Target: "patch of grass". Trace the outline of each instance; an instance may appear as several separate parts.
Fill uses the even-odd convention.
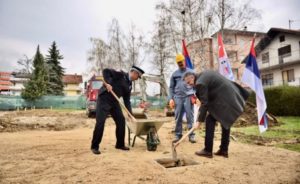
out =
[[[260,144],[264,145],[265,144],[272,143],[274,146],[300,152],[300,143],[297,141],[294,143],[288,143],[287,144],[288,140],[300,140],[300,117],[280,117],[277,119],[281,122],[280,126],[269,127],[267,131],[261,134],[259,131],[258,126],[241,127],[237,128],[232,128],[232,134],[238,137],[242,142]]]
[[[298,143],[296,144],[277,144],[276,147],[278,147],[286,149],[293,151],[295,151],[300,152],[300,144]]]

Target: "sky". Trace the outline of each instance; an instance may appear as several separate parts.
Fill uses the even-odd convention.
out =
[[[0,0],[0,71],[13,71],[17,69],[17,60],[21,58],[24,54],[30,58],[34,56],[37,45],[40,45],[41,52],[45,55],[52,42],[55,40],[61,53],[64,57],[62,64],[68,74],[81,74],[86,71],[87,59],[87,51],[91,48],[90,37],[100,37],[107,41],[107,30],[109,24],[114,17],[118,19],[123,30],[128,29],[131,22],[135,24],[137,28],[141,30],[147,35],[153,28],[153,23],[155,19],[155,5],[159,0],[57,0]],[[248,31],[268,31],[270,27],[275,27],[288,28],[288,19],[295,20],[292,24],[292,29],[300,29],[300,0],[253,0],[253,6],[257,8],[262,14],[262,18],[259,22],[258,26],[248,27]],[[146,72],[150,72],[152,68],[145,68]]]

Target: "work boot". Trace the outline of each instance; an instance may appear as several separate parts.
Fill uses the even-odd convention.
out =
[[[200,151],[196,151],[195,153],[196,155],[209,158],[213,158],[213,156],[212,152],[209,152],[204,149]]]
[[[189,142],[193,144],[196,143],[195,137],[189,137]]]
[[[226,158],[230,157],[228,156],[228,152],[227,151],[223,151],[219,149],[216,153],[213,153],[218,156],[222,156]]]
[[[98,150],[100,149],[96,149],[92,148],[91,150],[94,154],[98,155],[102,153]]]
[[[173,139],[172,143],[176,143],[177,142],[182,138],[178,136],[176,136],[174,140]]]
[[[116,149],[119,149],[125,151],[129,151],[131,149],[129,147],[123,146],[115,146]]]

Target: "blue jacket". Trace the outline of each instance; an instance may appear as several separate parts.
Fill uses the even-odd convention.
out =
[[[172,99],[175,97],[185,97],[191,95],[195,93],[194,88],[187,86],[183,80],[183,75],[187,72],[193,72],[193,70],[188,68],[187,68],[183,70],[179,69],[177,69],[172,75],[170,79],[169,94],[168,100]]]

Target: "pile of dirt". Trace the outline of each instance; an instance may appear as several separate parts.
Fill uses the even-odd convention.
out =
[[[73,129],[81,126],[86,125],[89,120],[83,111],[78,111],[68,112],[52,110],[30,110],[28,111],[17,111],[8,113],[0,116],[0,132],[12,132],[28,130],[42,130],[40,129],[57,131]]]
[[[249,102],[246,103],[246,104],[244,113],[239,117],[233,125],[235,127],[244,127],[253,125],[257,125],[257,113],[256,106],[253,104]],[[275,126],[279,126],[280,124],[280,123],[276,118],[276,117],[270,114],[267,114],[268,120],[268,126],[270,127]]]

